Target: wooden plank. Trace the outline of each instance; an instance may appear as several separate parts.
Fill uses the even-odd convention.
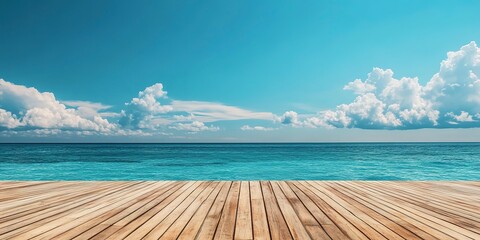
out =
[[[118,236],[126,236],[140,226],[164,207],[191,187],[195,186],[195,182],[181,182],[178,189],[177,187],[167,193],[160,196],[155,197],[155,200],[136,210],[127,216],[117,221],[113,222],[113,224],[108,222],[103,224],[98,225],[86,231],[74,238],[75,239],[88,239],[92,238],[97,239],[104,239],[114,234]]]
[[[165,198],[180,188],[185,183],[181,182],[175,182],[166,185],[161,191],[155,191],[150,195],[143,199],[141,199],[131,206],[118,208],[93,218],[72,228],[65,232],[52,238],[53,239],[72,239],[78,236],[85,239],[93,236],[97,233],[103,230],[121,220],[129,222],[136,218],[147,210],[160,203]]]
[[[406,211],[417,216],[419,220],[424,222],[449,235],[455,238],[462,238],[469,237],[475,239],[480,238],[480,235],[472,232],[464,228],[459,227],[456,225],[442,219],[435,217],[436,213],[430,211],[428,214],[419,209],[414,205],[407,202],[397,197],[393,197],[388,194],[383,194],[382,190],[370,187],[370,185],[366,184],[362,184],[363,189],[368,189],[379,196],[383,201],[387,202],[396,203],[400,203],[399,209],[400,208],[404,210],[402,211]]]
[[[135,183],[129,183],[121,182],[119,183],[108,183],[86,184],[78,183],[78,185],[70,186],[67,188],[59,188],[55,187],[52,189],[46,189],[45,191],[55,194],[49,194],[45,196],[47,194],[40,194],[36,195],[32,199],[40,195],[42,196],[42,199],[37,199],[31,202],[3,212],[5,215],[0,221],[0,223],[14,219],[19,219],[30,214],[37,214],[42,211],[47,211],[57,208],[67,207],[68,205],[85,198],[90,198],[94,195],[120,187],[127,184],[137,184]]]
[[[430,226],[422,221],[420,221],[413,215],[405,211],[394,204],[389,203],[377,198],[371,193],[362,188],[357,188],[357,186],[346,182],[342,182],[342,184],[347,190],[355,193],[357,197],[364,200],[364,204],[368,205],[369,203],[384,210],[386,212],[400,219],[409,225],[419,228],[423,231],[434,237],[438,239],[454,239],[454,238]],[[420,236],[421,232],[414,232]],[[401,221],[395,221],[398,223]]]
[[[52,185],[41,185],[41,189],[36,189],[26,188],[16,191],[17,196],[13,199],[2,202],[0,206],[0,211],[6,213],[10,210],[14,210],[19,208],[23,206],[29,206],[33,203],[43,202],[44,200],[49,198],[53,196],[61,196],[68,193],[74,192],[78,187],[85,186],[85,184],[72,182],[59,182]],[[3,196],[15,196],[16,194],[11,192],[0,193]]]
[[[435,238],[435,233],[432,234],[428,226],[422,223],[417,221],[410,216],[391,208],[384,204],[380,202],[378,202],[374,199],[370,198],[369,194],[359,191],[358,192],[352,188],[346,187],[344,182],[339,183],[338,182],[334,183],[330,183],[333,187],[343,194],[351,198],[369,208],[372,209],[395,222],[397,224],[407,229],[416,235],[420,238],[425,239],[430,239]],[[437,232],[446,239],[451,239],[451,237],[440,232]]]
[[[200,229],[208,215],[208,214],[216,205],[223,206],[223,203],[219,203],[226,198],[228,191],[230,187],[230,182],[223,182],[219,185],[218,192],[216,189],[211,195],[199,208],[198,210],[186,225],[180,234],[177,238],[178,240],[184,239],[186,240],[195,238]],[[211,235],[213,236],[213,232]]]
[[[217,199],[207,215],[195,239],[213,239],[216,230],[221,217],[227,201],[227,197],[230,195],[230,191],[232,191],[233,183],[229,181],[227,187],[222,191],[220,195]],[[192,239],[190,238],[183,238],[186,239]]]
[[[266,208],[267,217],[271,236],[271,240],[282,240],[293,239],[288,226],[284,218],[276,200],[273,191],[269,182],[263,181],[262,180],[261,185],[262,191]]]
[[[271,186],[280,209],[289,228],[291,234],[294,239],[311,239],[305,227],[299,217],[282,191],[276,182],[270,182]],[[305,213],[302,217],[304,220],[307,218]],[[317,232],[322,231],[317,229]]]
[[[60,224],[56,227],[48,231],[44,231],[39,235],[31,239],[50,239],[73,228],[98,216],[109,213],[113,212],[119,209],[125,209],[132,205],[142,201],[150,196],[153,192],[160,191],[169,183],[167,182],[154,182],[154,183],[142,189],[138,192],[134,194],[130,193],[121,199],[113,202],[104,204],[100,204],[89,209],[82,212],[82,214],[77,214],[78,217],[72,216],[72,215],[55,220]],[[53,222],[51,222],[47,225],[53,226]]]
[[[34,197],[32,197],[33,200],[27,203],[18,201],[19,205],[10,209],[1,211],[3,216],[0,220],[0,223],[6,222],[14,219],[18,219],[22,217],[33,213],[37,213],[40,211],[51,208],[52,205],[57,207],[71,203],[73,201],[80,199],[84,197],[88,197],[93,193],[98,192],[109,189],[119,184],[102,184],[97,187],[92,187],[89,183],[87,186],[79,187],[81,186],[74,187],[70,187],[64,190],[64,189],[55,187],[53,191],[49,189],[45,189],[52,194],[43,194],[41,199]]]
[[[188,222],[193,214],[195,213],[198,208],[208,197],[218,184],[218,182],[208,182],[203,186],[203,190],[197,195],[192,194],[180,204],[164,219],[156,226],[145,236],[142,239],[150,240],[157,239],[162,236],[170,227],[174,222],[178,222],[178,225],[172,229],[171,235],[177,236]],[[166,239],[171,239],[173,238],[166,237]],[[178,226],[181,225],[182,227]]]
[[[54,184],[57,182],[43,181],[35,181],[15,182],[10,182],[0,181],[0,192],[3,193],[7,193],[11,191],[17,190],[20,188],[27,188],[31,189],[31,188],[46,184]]]
[[[29,239],[39,235],[57,227],[60,227],[66,223],[70,222],[82,217],[87,214],[92,213],[102,212],[112,208],[117,207],[131,199],[135,198],[144,193],[154,186],[150,183],[146,183],[135,186],[134,188],[129,189],[128,195],[125,196],[123,191],[116,192],[108,196],[101,199],[97,199],[86,204],[79,208],[76,208],[75,211],[57,218],[57,217],[52,221],[48,221],[48,224],[41,224],[43,225],[29,230],[15,237],[19,239]]]
[[[461,198],[464,200],[456,199],[451,197],[452,193],[450,192],[438,192],[436,188],[433,186],[427,189],[421,188],[414,189],[402,186],[405,184],[400,184],[393,182],[389,184],[389,188],[384,190],[391,192],[394,190],[394,193],[400,195],[406,199],[413,203],[423,203],[430,206],[435,208],[434,212],[435,211],[447,211],[451,214],[456,215],[470,219],[474,222],[480,222],[480,214],[477,210],[478,206],[473,205],[468,202],[464,201],[465,197]]]
[[[377,208],[364,205],[356,198],[350,195],[345,192],[340,190],[331,183],[324,183],[325,187],[331,192],[336,194],[339,197],[343,199],[347,202],[353,205],[357,209],[361,210],[369,215],[373,218],[376,219],[390,229],[395,232],[403,238],[410,239],[415,239],[419,237],[425,238],[426,237],[430,238],[433,236],[426,234],[426,233],[420,236],[417,235],[403,226],[399,224],[397,219],[393,220],[386,216],[382,215],[382,211]]]
[[[318,207],[312,199],[311,199],[291,182],[287,183],[292,190],[297,196],[302,203],[327,233],[331,239],[348,239],[347,235],[345,235],[333,221]]]
[[[315,238],[324,239],[330,239],[330,238],[324,229],[314,217],[308,210],[298,197],[286,182],[281,181],[276,183],[280,188],[285,197],[291,205],[295,212],[294,214],[297,215],[302,224],[310,236],[312,238],[317,239]]]
[[[468,211],[461,208],[458,203],[453,203],[443,202],[446,204],[440,203],[432,199],[433,200],[426,199],[422,196],[418,196],[413,194],[409,191],[403,191],[395,188],[391,190],[382,188],[381,190],[386,193],[394,197],[405,201],[412,205],[414,208],[427,214],[431,214],[439,218],[454,224],[462,226],[472,226],[468,228],[475,232],[480,233],[480,218],[476,217],[474,214],[476,210],[474,208]]]
[[[384,225],[384,222],[379,222],[377,218],[370,216],[370,214],[373,214],[373,211],[368,211],[368,209],[361,209],[357,208],[352,204],[346,201],[339,197],[334,193],[331,192],[322,185],[325,183],[319,182],[314,182],[310,181],[309,183],[328,197],[333,200],[337,204],[350,212],[355,212],[354,216],[370,226],[383,236],[388,239],[395,239],[399,240],[404,238],[399,235]]]
[[[223,183],[214,183],[217,185],[210,185],[206,191],[204,191],[205,197],[200,196],[196,199],[195,199],[194,203],[189,205],[187,209],[182,213],[168,229],[163,235],[158,234],[153,236],[160,236],[165,239],[178,239],[180,234],[189,222],[194,221],[193,216],[198,212],[203,212],[203,217],[207,212],[211,205],[223,186]]]
[[[253,231],[254,239],[263,240],[270,240],[270,235],[265,206],[265,204],[263,200],[263,196],[260,184],[260,182],[256,181],[251,181],[250,184],[250,190],[252,215],[252,219]]]
[[[250,201],[250,187],[248,181],[241,181],[240,192],[238,203],[237,215],[235,227],[235,239],[242,240],[248,240],[253,239],[253,234],[252,217]]]
[[[11,221],[0,224],[0,236],[13,236],[15,235],[43,225],[48,222],[63,216],[70,214],[80,207],[92,202],[98,200],[122,190],[126,188],[133,187],[142,183],[138,182],[120,184],[116,187],[112,188],[105,192],[101,191],[91,195],[85,198],[78,199],[78,200],[67,203],[67,205],[55,206],[52,207],[27,216],[22,217]]]
[[[377,229],[365,223],[362,219],[363,217],[367,217],[359,212],[357,212],[354,214],[346,209],[346,208],[335,201],[325,194],[325,193],[314,187],[312,187],[311,183],[302,181],[303,185],[310,187],[308,188],[324,201],[333,209],[354,225],[358,229],[364,233],[364,234],[370,238],[377,239],[386,239],[386,237],[381,234]],[[369,222],[372,223],[372,221]]]
[[[223,211],[214,236],[214,239],[234,239],[235,223],[239,196],[240,188],[240,182],[233,182],[231,188],[227,197]]]
[[[369,239],[363,232],[358,229],[350,222],[343,216],[336,211],[319,196],[315,194],[312,188],[307,185],[301,184],[298,182],[294,182],[293,184],[312,200],[321,211],[325,213],[325,214],[338,228],[342,230],[343,233],[351,239],[360,239],[365,240]]]
[[[199,186],[203,184],[200,182],[194,182],[192,187],[188,186],[189,188],[185,189],[183,192],[179,192],[178,195],[172,195],[166,199],[166,201],[157,207],[152,209],[135,221],[130,223],[124,227],[113,228],[119,230],[108,236],[103,232],[93,237],[92,239],[122,239],[127,237],[136,238],[138,239],[146,235],[152,228],[156,226],[158,222],[162,220],[172,211],[185,199],[192,193],[196,194],[198,189],[203,190]]]

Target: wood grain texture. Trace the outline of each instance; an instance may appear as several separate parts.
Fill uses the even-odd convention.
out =
[[[447,182],[331,181],[163,181],[47,182],[35,182],[5,181],[0,183],[0,239],[240,239],[428,239],[480,239],[480,182]]]

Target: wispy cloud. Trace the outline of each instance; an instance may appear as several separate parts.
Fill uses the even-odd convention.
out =
[[[194,121],[190,123],[177,123],[169,127],[172,129],[194,133],[204,131],[218,131],[219,129],[218,127],[212,126],[207,126],[202,122],[198,121]]]
[[[253,126],[245,125],[241,127],[241,130],[246,131],[272,131],[277,129],[275,128],[260,126]]]
[[[75,101],[61,101],[59,102],[69,107],[71,107],[76,108],[77,112],[80,116],[89,117],[98,116],[96,115],[103,117],[116,117],[120,116],[120,114],[115,112],[110,112],[104,111],[111,108],[112,106],[99,103],[95,102],[85,101],[73,100]]]
[[[98,112],[99,111],[108,109],[112,107],[113,106],[107,105],[105,105],[101,103],[92,102],[88,101],[83,101],[76,100],[72,101],[61,101],[59,102],[67,106],[81,108],[87,108],[92,109]]]
[[[171,103],[174,111],[180,111],[189,113],[194,115],[194,118],[204,122],[212,122],[230,120],[244,120],[249,119],[264,120],[273,121],[275,117],[274,113],[266,112],[257,112],[248,110],[233,106],[225,105],[221,103],[198,101],[185,101],[175,100]]]

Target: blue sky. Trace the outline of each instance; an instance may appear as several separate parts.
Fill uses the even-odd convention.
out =
[[[207,1],[4,1],[0,3],[0,78],[4,80],[0,90],[0,142],[29,141],[303,141],[410,141],[414,140],[431,141],[479,141],[480,102],[474,99],[480,92],[474,82],[478,79],[465,73],[479,74],[479,45],[480,1]],[[53,93],[54,99],[45,96],[44,92]],[[448,57],[446,52],[455,52],[456,56]],[[460,67],[445,69],[452,64]],[[28,92],[31,86],[37,92]],[[392,83],[384,89],[386,82]]]

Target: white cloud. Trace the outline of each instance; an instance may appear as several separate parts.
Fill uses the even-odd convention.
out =
[[[128,103],[126,103],[126,110],[121,111],[121,118],[119,122],[123,127],[136,129],[147,128],[152,128],[150,121],[154,116],[172,111],[172,107],[169,105],[162,105],[158,100],[167,98],[167,92],[163,90],[163,86],[160,82],[155,84],[138,93],[138,97],[134,98]]]
[[[69,107],[77,108],[76,109],[78,115],[83,117],[90,118],[94,116],[109,117],[115,117],[119,116],[119,113],[111,112],[104,112],[104,110],[106,110],[112,107],[112,106],[94,102],[86,101],[63,101],[59,102]]]
[[[0,136],[7,137],[13,136],[26,137],[46,137],[55,135],[60,136],[84,136],[101,135],[106,136],[104,135],[111,136],[151,136],[154,134],[138,130],[130,130],[118,129],[118,127],[115,131],[107,132],[101,132],[86,130],[80,130],[76,129],[72,130],[56,129],[44,129],[38,128],[36,129],[24,129],[20,130],[16,129],[9,129],[0,131]],[[160,132],[156,132],[155,135],[165,135],[165,133]]]
[[[172,129],[194,133],[202,131],[218,131],[219,129],[218,127],[212,126],[206,126],[203,122],[197,121],[192,121],[194,122],[186,123],[178,123],[169,127]]]
[[[171,104],[174,111],[186,112],[194,115],[194,118],[200,121],[207,122],[211,122],[229,120],[243,120],[250,119],[263,120],[267,120],[272,121],[275,117],[273,113],[267,112],[256,112],[248,110],[233,106],[226,105],[219,103],[199,101],[186,101],[174,100]]]
[[[99,111],[108,109],[112,107],[112,106],[101,104],[103,103],[99,103],[87,101],[80,101],[76,100],[78,101],[61,101],[61,103],[67,106],[81,108],[86,108],[95,110],[97,112]]]
[[[449,52],[446,59],[441,62],[439,71],[423,87],[419,82],[418,78],[410,78],[406,77],[397,79],[391,69],[374,68],[365,81],[357,79],[347,84],[343,89],[353,91],[357,96],[353,102],[339,105],[335,110],[323,111],[312,117],[299,116],[294,112],[289,111],[284,114],[282,123],[296,126],[319,127],[338,127],[374,129],[399,129],[459,127],[480,127],[474,118],[480,111],[480,61],[480,49],[476,46],[475,42],[471,42],[455,52]]]
[[[241,130],[246,131],[272,131],[277,129],[274,128],[267,127],[261,126],[253,126],[245,125],[241,127]]]
[[[188,115],[174,115],[173,118],[174,120],[179,121],[192,121],[195,117],[195,115],[194,114],[190,114]]]
[[[15,128],[23,125],[22,124],[16,117],[16,116],[9,112],[3,109],[0,109],[0,127],[5,127],[11,129],[11,128]]]
[[[460,122],[474,122],[477,120],[474,120],[472,114],[471,116],[468,112],[462,111],[461,112],[459,115],[456,115],[452,112],[447,113],[446,116],[446,117],[450,117],[454,119],[455,121]]]
[[[446,59],[440,63],[440,71],[429,81],[425,87],[425,97],[432,101],[435,107],[444,112],[459,112],[464,111],[473,114],[480,113],[480,77],[480,50],[476,45],[474,41],[462,47],[459,51],[453,52],[449,52]]]
[[[111,132],[115,130],[116,126],[110,123],[106,120],[97,115],[86,117],[80,115],[76,109],[68,108],[63,104],[57,101],[53,93],[47,92],[40,92],[36,89],[31,87],[30,88],[20,85],[15,85],[0,78],[0,125],[7,128],[14,128],[21,127],[24,129],[41,128],[46,129],[65,129],[83,131],[91,131],[103,133]]]
[[[138,98],[133,98],[130,103],[126,104],[130,106],[134,106],[139,109],[153,113],[163,113],[168,112],[172,110],[171,106],[165,106],[161,105],[158,99],[167,97],[167,92],[163,90],[163,86],[161,83],[157,83],[147,88],[143,91],[139,91]]]
[[[375,86],[371,84],[364,82],[363,82],[359,79],[357,79],[352,82],[349,83],[342,89],[346,90],[350,90],[357,94],[363,94],[375,90]]]
[[[298,118],[298,114],[296,112],[292,111],[287,111],[282,115],[280,119],[281,123],[286,124],[290,124],[294,126],[298,126],[302,124],[301,123]]]

